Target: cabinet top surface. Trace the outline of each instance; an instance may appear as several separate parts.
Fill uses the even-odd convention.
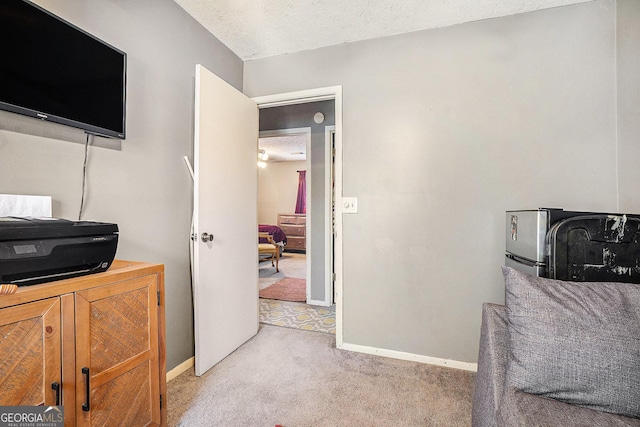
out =
[[[104,272],[35,285],[25,286],[18,287],[17,293],[10,295],[6,295],[0,296],[0,308],[65,294],[75,292],[80,290],[103,285],[146,275],[162,273],[165,265],[121,260],[114,260],[112,264],[108,270]]]

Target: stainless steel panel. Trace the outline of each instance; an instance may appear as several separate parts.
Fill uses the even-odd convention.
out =
[[[519,257],[539,262],[544,262],[545,258],[545,239],[549,221],[549,213],[545,210],[522,210],[518,211],[506,211],[506,251]]]
[[[535,263],[526,262],[525,260],[521,260],[513,258],[506,254],[505,259],[505,266],[513,268],[517,270],[533,276],[540,277],[545,277],[545,270],[544,265],[539,264]]]

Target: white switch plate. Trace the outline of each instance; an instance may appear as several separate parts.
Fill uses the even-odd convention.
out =
[[[345,213],[357,213],[357,197],[343,197],[342,200],[342,212]]]

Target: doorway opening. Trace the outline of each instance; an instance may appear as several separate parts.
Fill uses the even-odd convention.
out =
[[[336,341],[338,348],[342,344],[341,315],[341,238],[340,234],[341,222],[336,210],[335,204],[341,193],[341,158],[341,134],[342,122],[341,87],[333,87],[254,98],[260,109],[260,123],[261,137],[282,136],[283,132],[302,134],[301,127],[312,130],[306,159],[307,195],[307,210],[304,221],[306,242],[304,251],[284,250],[283,253],[295,256],[304,255],[308,287],[306,296],[308,303],[318,306],[335,308],[336,334]],[[296,166],[290,176],[289,192],[295,192],[295,175],[300,169]],[[288,214],[285,212],[272,212],[271,218],[278,226],[278,214]],[[289,110],[286,115],[274,119],[278,111]],[[306,122],[301,122],[300,116],[305,116]],[[291,202],[288,212],[294,210]],[[259,206],[259,223],[262,217]],[[328,111],[321,109],[330,106]],[[300,219],[289,218],[295,222]]]
[[[335,132],[335,104],[333,99],[308,103],[260,109],[260,136],[258,150],[263,161],[260,165],[258,183],[258,215],[259,231],[273,233],[274,240],[281,251],[279,268],[268,259],[263,259],[259,264],[260,312],[262,322],[324,332],[335,333],[335,322],[333,288],[333,268],[334,234],[333,161],[330,132]],[[303,311],[307,314],[301,316],[295,315]]]

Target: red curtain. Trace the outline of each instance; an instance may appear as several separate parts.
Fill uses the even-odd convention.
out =
[[[296,203],[295,214],[306,214],[306,171],[298,171],[299,175],[298,189]]]

